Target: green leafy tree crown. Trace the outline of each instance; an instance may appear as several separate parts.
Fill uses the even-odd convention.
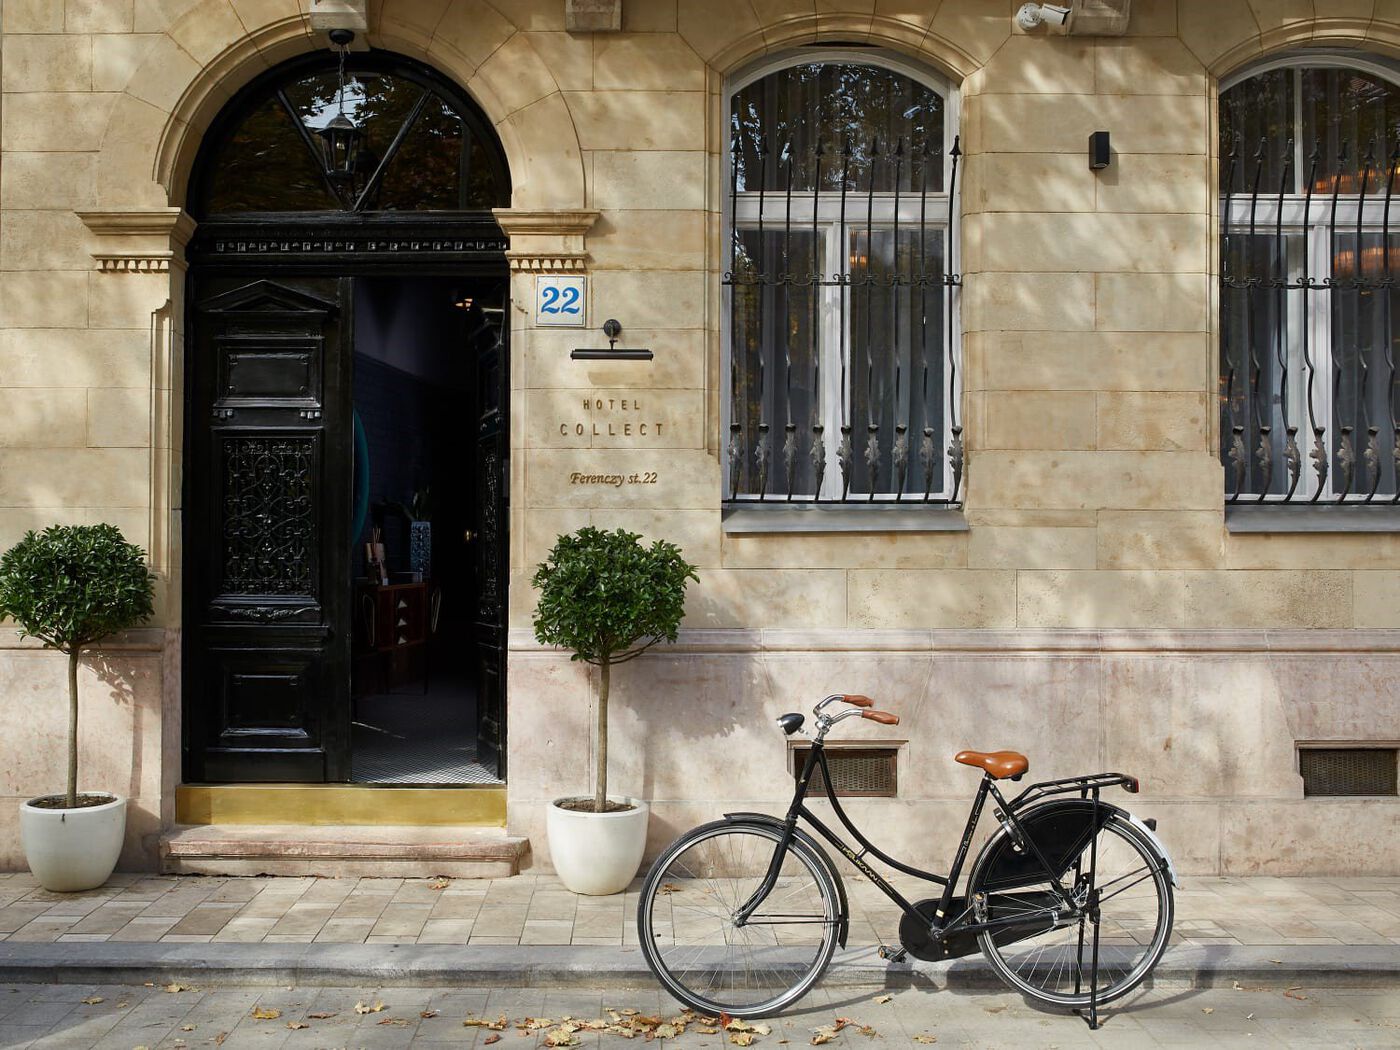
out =
[[[571,649],[574,659],[596,664],[626,662],[662,639],[674,643],[684,612],[685,591],[689,581],[698,579],[695,567],[686,561],[677,545],[659,540],[645,547],[639,535],[620,530],[609,532],[586,526],[573,534],[561,536],[532,580],[541,593],[533,621],[536,638],[542,643]]]
[[[0,614],[17,621],[23,635],[35,637],[50,647],[71,654],[111,633],[143,623],[152,613],[152,575],[147,568],[143,549],[126,541],[119,529],[109,524],[74,526],[52,526],[40,532],[29,531],[18,544],[0,556]]]

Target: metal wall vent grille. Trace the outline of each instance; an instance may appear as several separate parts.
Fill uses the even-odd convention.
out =
[[[897,748],[840,748],[828,747],[825,752],[836,795],[840,797],[897,797]],[[819,766],[809,788],[809,797],[820,798],[826,796],[826,786]],[[809,748],[802,747],[794,750],[794,778],[798,777],[805,765]]]
[[[1302,748],[1299,752],[1299,765],[1304,784],[1304,796],[1352,796],[1397,795],[1397,748],[1353,747],[1334,748]]]

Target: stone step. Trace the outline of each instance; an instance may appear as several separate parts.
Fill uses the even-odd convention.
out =
[[[160,837],[161,868],[165,873],[219,875],[283,875],[494,878],[516,875],[529,848],[528,840],[493,829],[411,825],[260,825],[240,824],[177,825]]]

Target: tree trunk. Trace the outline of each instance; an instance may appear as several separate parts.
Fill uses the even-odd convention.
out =
[[[610,684],[610,659],[605,655],[600,663],[600,679],[598,701],[597,742],[597,757],[595,777],[595,813],[605,813],[607,796],[608,722],[608,704]]]
[[[78,678],[80,651],[76,648],[69,653],[68,676],[70,711],[67,794],[66,804],[69,809],[77,808],[78,736]]]

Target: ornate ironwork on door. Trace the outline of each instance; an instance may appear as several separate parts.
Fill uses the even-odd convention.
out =
[[[230,595],[317,595],[315,534],[316,494],[314,479],[315,441],[308,437],[238,437],[223,438],[223,572],[222,593]]]

